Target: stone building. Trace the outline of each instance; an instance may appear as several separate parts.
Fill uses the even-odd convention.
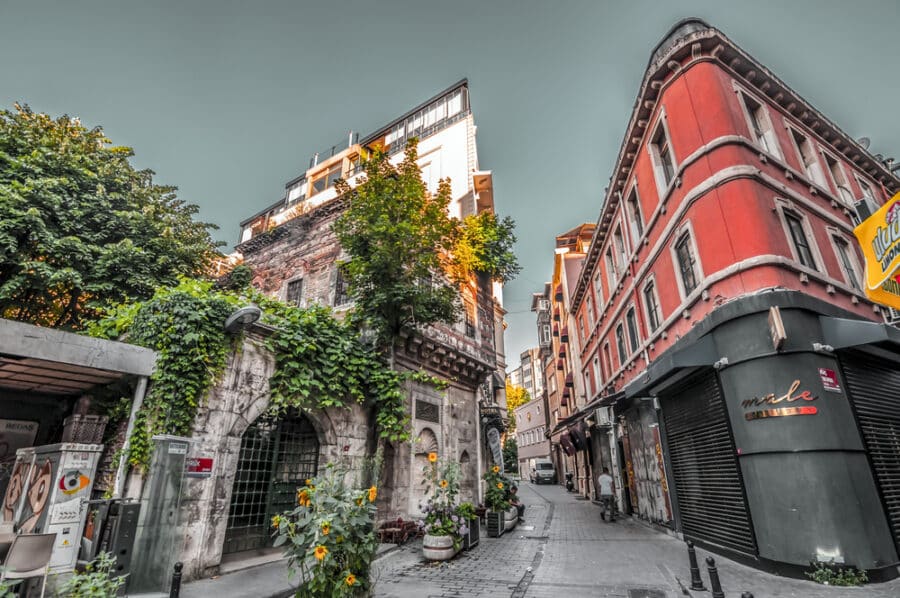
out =
[[[214,574],[224,562],[241,559],[272,544],[267,527],[271,516],[293,506],[296,488],[328,463],[339,463],[358,473],[377,444],[370,415],[363,408],[318,410],[293,414],[277,422],[259,421],[269,402],[268,382],[275,361],[264,347],[265,327],[253,326],[247,334],[242,349],[232,355],[225,374],[195,422],[193,453],[215,458],[215,475],[209,480],[186,480],[188,498],[184,504],[188,529],[184,558],[190,577]],[[254,274],[253,285],[268,295],[303,306],[318,304],[332,307],[338,316],[353,308],[338,262],[345,257],[332,228],[344,205],[333,186],[338,177],[356,185],[365,156],[376,146],[384,147],[393,162],[400,162],[407,138],[417,136],[421,174],[430,191],[435,191],[439,180],[449,176],[452,190],[451,216],[460,217],[493,209],[491,172],[479,170],[473,117],[470,109],[467,83],[464,79],[366,137],[350,134],[345,142],[313,156],[307,171],[287,183],[284,198],[242,223],[241,242],[236,249]],[[482,276],[461,289],[464,317],[452,326],[439,325],[405,337],[396,357],[399,369],[423,370],[450,383],[445,390],[412,382],[407,386],[413,441],[404,443],[383,443],[384,464],[379,483],[379,518],[386,519],[419,516],[423,493],[422,469],[431,450],[461,465],[462,500],[479,501],[480,475],[492,458],[485,437],[490,427],[502,428],[505,405],[502,296],[500,285]]]

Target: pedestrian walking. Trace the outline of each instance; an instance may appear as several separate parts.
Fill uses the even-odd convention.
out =
[[[614,479],[609,472],[609,468],[604,467],[601,474],[598,478],[598,480],[601,508],[601,517],[605,522],[607,510],[609,514],[609,522],[615,521]]]

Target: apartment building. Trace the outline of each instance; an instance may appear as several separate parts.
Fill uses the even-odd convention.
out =
[[[578,280],[561,294],[554,278],[554,293],[569,303],[569,332],[579,337],[579,372],[589,404],[564,422],[572,439],[583,427],[612,430],[623,467],[621,508],[709,547],[774,571],[799,574],[812,561],[834,561],[866,569],[874,579],[896,576],[900,541],[900,341],[900,331],[885,322],[886,310],[868,301],[861,290],[863,265],[852,231],[858,221],[857,204],[875,209],[900,189],[891,161],[873,154],[720,31],[696,18],[677,23],[652,52]],[[612,418],[603,417],[596,407],[612,407]]]

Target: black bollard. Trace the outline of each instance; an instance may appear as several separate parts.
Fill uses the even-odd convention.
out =
[[[181,561],[175,563],[170,587],[169,598],[179,598],[182,574],[183,564]]]
[[[741,596],[741,598],[754,598],[753,594],[750,592],[743,592]]]
[[[712,598],[725,598],[725,595],[722,589],[714,559],[711,557],[707,557],[706,561],[708,568],[709,578],[710,576],[711,594]]]
[[[701,591],[705,591],[700,571],[697,560],[696,553],[693,542],[687,541],[689,559],[691,578],[691,590]]]

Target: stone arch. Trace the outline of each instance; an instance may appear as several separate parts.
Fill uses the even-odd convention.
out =
[[[424,427],[420,432],[415,441],[415,456],[424,455],[427,457],[427,454],[432,452],[440,454],[438,440],[436,435],[432,429],[428,427]]]

